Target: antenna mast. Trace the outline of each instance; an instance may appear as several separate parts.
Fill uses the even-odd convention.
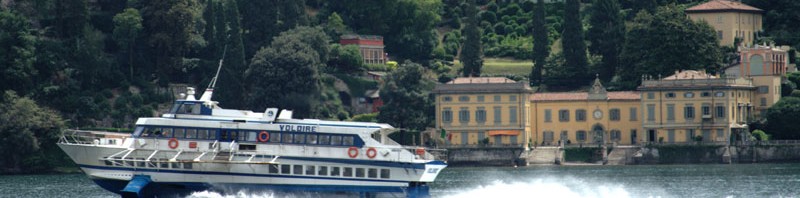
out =
[[[215,75],[209,83],[208,87],[207,88],[203,94],[200,99],[200,101],[204,101],[211,102],[211,98],[213,94],[213,90],[216,84],[217,80],[222,68],[227,49],[227,42],[224,46],[222,56],[219,61],[219,65]]]

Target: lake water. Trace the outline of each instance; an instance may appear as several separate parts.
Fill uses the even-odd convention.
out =
[[[508,167],[489,167],[447,168],[440,175],[436,182],[431,185],[431,197],[455,198],[488,197],[498,198],[513,197],[536,197],[595,198],[612,197],[616,198],[637,197],[800,197],[800,164],[742,164],[738,165],[658,165],[636,166],[539,166],[512,168]],[[98,187],[83,174],[64,174],[60,175],[0,175],[0,197],[119,197]],[[190,197],[327,197],[322,195],[304,193],[281,195],[270,193],[240,193],[229,195],[222,195],[211,192],[197,192]]]

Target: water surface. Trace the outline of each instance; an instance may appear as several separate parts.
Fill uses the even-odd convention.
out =
[[[616,198],[637,197],[800,197],[800,164],[741,164],[737,165],[657,165],[635,166],[539,166],[512,168],[508,167],[489,167],[447,168],[440,175],[436,182],[431,185],[431,197],[455,198],[488,197],[492,198],[511,197],[538,197],[595,198],[612,197]],[[0,175],[0,197],[119,197],[117,195],[106,191],[97,186],[83,174],[59,174],[55,175]],[[324,194],[308,193],[280,194],[265,192],[252,193],[246,192],[224,195],[212,192],[198,192],[189,197],[328,197]]]

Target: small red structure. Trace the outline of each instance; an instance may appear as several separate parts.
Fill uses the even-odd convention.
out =
[[[363,58],[365,64],[385,64],[387,60],[387,56],[384,52],[384,48],[383,37],[379,36],[371,35],[342,35],[340,38],[340,45],[358,45],[360,51]]]

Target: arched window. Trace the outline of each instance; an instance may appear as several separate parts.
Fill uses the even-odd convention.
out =
[[[752,55],[750,59],[750,75],[760,75],[764,74],[763,63],[763,57],[759,55]]]

